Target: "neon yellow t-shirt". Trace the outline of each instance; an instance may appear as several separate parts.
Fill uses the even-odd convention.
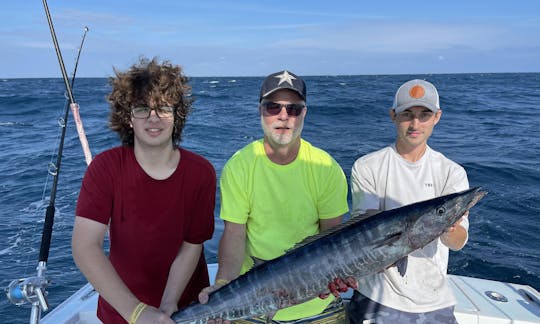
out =
[[[252,257],[264,260],[270,260],[280,256],[306,237],[319,233],[319,219],[332,219],[348,212],[346,178],[339,164],[326,152],[313,146],[309,142],[302,140],[297,158],[289,165],[279,165],[272,162],[265,153],[262,139],[253,142],[234,154],[225,165],[220,179],[221,201],[220,217],[224,220],[239,224],[246,224],[246,257],[242,266],[241,274],[247,272],[253,265]],[[273,319],[279,320],[291,320],[319,314],[334,299],[330,297],[324,300],[317,298],[308,302],[279,311]]]

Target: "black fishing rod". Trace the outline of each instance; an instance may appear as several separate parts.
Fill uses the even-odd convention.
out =
[[[65,136],[67,127],[66,126],[69,112],[70,104],[73,103],[73,97],[71,89],[73,88],[77,69],[81,51],[86,35],[88,31],[88,27],[84,27],[84,32],[76,60],[74,69],[71,80],[71,84],[67,86],[67,92],[70,100],[66,102],[64,116],[61,122],[62,131],[58,151],[56,164],[49,167],[49,172],[53,175],[53,179],[49,203],[46,212],[46,216],[43,231],[39,257],[39,261],[47,262],[49,253],[55,209],[55,203],[59,173],[61,165]],[[58,47],[56,53],[60,53]]]
[[[43,0],[43,3],[51,34],[54,46],[60,66],[63,78],[68,96],[70,104],[74,104],[75,102],[72,91],[68,79],[64,63],[60,49],[58,43],[52,20],[46,0]]]
[[[46,213],[43,229],[36,277],[15,280],[6,288],[6,293],[9,300],[16,305],[21,305],[27,302],[32,303],[32,309],[30,323],[39,323],[41,315],[41,311],[48,311],[49,305],[46,296],[46,289],[49,283],[45,276],[46,264],[48,260],[54,220],[55,208],[55,203],[58,180],[61,164],[69,109],[72,104],[76,104],[72,92],[80,56],[87,32],[89,31],[88,27],[84,26],[84,32],[76,59],[74,69],[70,83],[68,79],[63,60],[57,40],[46,0],[42,0],[44,5],[54,45],[60,65],[68,96],[63,119],[60,123],[62,129],[56,163],[49,166],[49,173],[53,175],[53,179],[49,203]]]

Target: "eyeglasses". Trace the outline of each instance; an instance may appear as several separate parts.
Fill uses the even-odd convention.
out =
[[[305,107],[305,104],[297,103],[286,104],[282,104],[274,102],[264,102],[260,105],[265,108],[266,112],[270,115],[274,116],[280,114],[282,108],[285,108],[289,116],[299,116],[302,112]]]
[[[397,114],[397,120],[401,122],[410,121],[414,120],[416,117],[421,123],[426,122],[430,120],[435,114],[434,112],[430,111],[422,111],[417,114],[407,110]]]
[[[144,119],[149,118],[152,110],[154,110],[156,114],[160,119],[165,118],[172,118],[174,115],[174,107],[164,106],[162,107],[155,108],[145,107],[138,107],[132,108],[131,113],[133,117],[133,118],[140,119]]]

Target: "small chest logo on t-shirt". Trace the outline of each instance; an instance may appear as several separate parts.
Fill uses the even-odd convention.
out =
[[[432,188],[433,186],[433,184],[431,183],[424,183],[424,186],[427,188]]]

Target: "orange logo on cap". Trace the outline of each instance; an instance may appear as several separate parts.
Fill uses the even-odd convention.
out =
[[[410,89],[409,94],[412,98],[418,99],[423,97],[425,93],[425,89],[421,86],[420,85],[416,85]]]

